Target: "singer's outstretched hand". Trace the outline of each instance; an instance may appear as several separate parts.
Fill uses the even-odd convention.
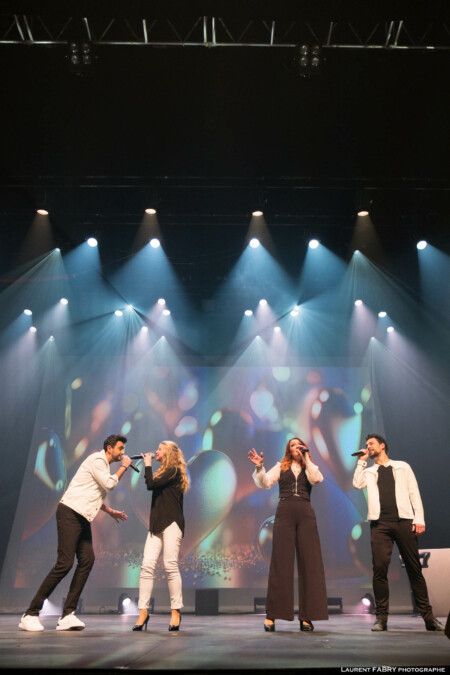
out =
[[[152,463],[152,460],[155,455],[154,453],[149,452],[144,454],[142,452],[141,455],[144,461],[145,466],[147,466],[151,467]]]
[[[263,452],[261,452],[259,456],[254,448],[248,453],[248,456],[251,462],[257,466],[257,467],[262,466],[263,462]]]
[[[128,519],[128,516],[123,512],[125,511],[120,511],[112,509],[111,508],[108,512],[108,513],[117,523],[122,520],[123,521]]]

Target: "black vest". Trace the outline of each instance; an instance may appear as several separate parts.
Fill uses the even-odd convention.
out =
[[[279,497],[285,499],[290,498],[297,499],[301,498],[310,501],[311,485],[308,481],[304,467],[297,478],[291,469],[281,472],[279,480]]]

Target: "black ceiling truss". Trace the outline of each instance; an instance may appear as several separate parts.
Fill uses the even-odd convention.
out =
[[[326,19],[305,21],[282,19],[270,21],[262,19],[234,19],[209,16],[163,19],[147,17],[137,18],[58,16],[26,14],[0,15],[0,44],[35,45],[67,45],[71,42],[83,40],[96,45],[140,46],[225,47],[291,48],[313,42],[325,48],[413,50],[421,49],[450,50],[450,24],[438,20],[414,19],[378,21],[356,18],[352,20],[331,21]]]

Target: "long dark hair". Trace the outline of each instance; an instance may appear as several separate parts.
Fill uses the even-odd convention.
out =
[[[282,472],[289,470],[293,461],[290,449],[290,444],[292,440],[299,440],[302,445],[307,445],[303,440],[297,437],[292,437],[287,443],[284,456],[281,462],[280,468]],[[300,464],[303,469],[306,465],[302,455],[300,459]]]

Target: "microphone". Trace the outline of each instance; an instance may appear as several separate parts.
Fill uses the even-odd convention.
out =
[[[351,456],[355,456],[359,457],[364,455],[365,454],[364,451],[359,450],[359,451],[352,453],[351,452]]]
[[[134,460],[138,460],[143,458],[142,457],[139,453],[139,455],[132,455],[131,454],[130,459]],[[154,453],[149,453],[153,455],[152,456],[153,458],[155,455]]]
[[[139,469],[132,464],[128,465],[130,466],[130,469],[131,467],[134,471],[139,473],[140,471]]]

